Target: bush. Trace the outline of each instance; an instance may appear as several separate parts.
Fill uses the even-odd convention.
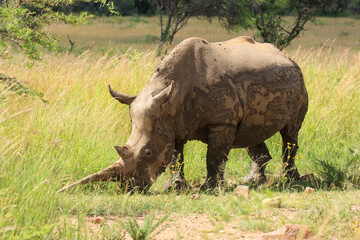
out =
[[[137,11],[135,7],[135,3],[134,0],[113,0],[114,6],[115,6],[114,10],[118,12],[120,15],[125,16],[129,16],[137,13]]]

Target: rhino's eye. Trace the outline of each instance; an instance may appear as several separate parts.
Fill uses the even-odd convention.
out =
[[[146,150],[145,148],[145,154],[148,158],[149,157],[153,154],[152,153],[151,149],[147,148]]]

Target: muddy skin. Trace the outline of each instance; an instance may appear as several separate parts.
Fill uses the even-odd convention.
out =
[[[168,165],[173,166],[180,152],[179,162],[181,166],[163,189],[181,188],[187,185],[183,171],[184,163],[183,148],[187,141],[198,140],[208,144],[206,159],[207,168],[206,187],[214,188],[224,181],[224,172],[229,151],[234,148],[246,148],[252,162],[251,172],[242,181],[247,184],[259,184],[266,181],[265,168],[271,157],[264,142],[279,131],[283,140],[282,170],[287,178],[297,180],[300,176],[295,164],[295,157],[298,146],[298,134],[308,108],[308,98],[302,73],[298,65],[272,45],[265,43],[258,43],[249,37],[239,37],[223,42],[212,43],[199,38],[189,38],[180,43],[164,58],[143,90],[135,97],[115,91],[109,87],[110,94],[121,103],[129,105],[130,115],[132,122],[132,132],[125,146],[118,147],[118,152],[124,164],[122,175],[135,178],[135,185],[150,186]]]
[[[295,154],[298,147],[297,137],[307,110],[307,95],[302,74],[298,65],[270,44],[261,44],[247,37],[242,37],[219,43],[212,43],[196,38],[191,38],[184,41],[165,57],[146,86],[136,97],[112,94],[117,100],[130,106],[130,112],[133,124],[133,132],[126,146],[130,148],[138,148],[142,145],[152,145],[161,150],[166,142],[171,142],[165,158],[158,155],[145,168],[155,169],[141,172],[141,176],[149,175],[149,185],[154,179],[154,172],[159,173],[165,165],[176,166],[174,160],[180,152],[179,162],[181,166],[164,187],[164,189],[186,187],[183,169],[184,165],[183,146],[188,140],[199,140],[209,145],[206,157],[207,168],[206,187],[213,188],[224,181],[224,171],[229,152],[233,148],[245,148],[253,162],[251,172],[243,179],[244,183],[258,185],[266,180],[264,172],[267,163],[271,158],[264,141],[280,131],[283,141],[283,171],[288,179],[299,179],[299,174],[294,163]],[[132,172],[141,171],[144,160],[132,158],[133,167],[125,168]],[[164,140],[156,143],[151,136],[162,135]],[[139,139],[145,140],[141,145]],[[171,158],[169,152],[173,152]]]

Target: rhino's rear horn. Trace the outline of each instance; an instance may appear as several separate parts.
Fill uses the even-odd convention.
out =
[[[136,97],[137,96],[133,96],[118,92],[114,90],[109,86],[111,85],[108,85],[109,91],[112,97],[119,101],[121,103],[129,105],[133,102]]]
[[[169,99],[172,93],[174,88],[173,86],[173,82],[171,82],[169,86],[168,86],[156,95],[153,97],[154,101],[158,103],[160,105],[162,104]]]

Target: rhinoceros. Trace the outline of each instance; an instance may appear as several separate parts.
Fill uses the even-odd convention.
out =
[[[172,50],[162,61],[144,88],[136,97],[118,92],[109,87],[110,94],[121,103],[129,105],[129,110],[132,122],[131,136],[124,146],[114,146],[121,158],[108,168],[84,178],[62,189],[68,189],[80,183],[102,180],[112,180],[125,181],[130,179],[133,185],[142,188],[150,185],[167,167],[175,155],[179,155],[180,171],[175,182],[184,183],[183,152],[184,144],[190,140],[199,140],[207,144],[206,164],[207,168],[206,187],[215,187],[224,180],[225,165],[230,150],[234,148],[246,148],[252,162],[251,172],[242,180],[246,184],[259,184],[266,180],[264,172],[267,162],[272,159],[264,141],[280,131],[282,139],[282,168],[288,179],[298,179],[300,176],[294,161],[295,155],[298,148],[298,134],[308,108],[308,98],[302,73],[298,65],[271,44],[259,43],[248,37],[239,37],[223,42],[211,42],[198,38],[190,38],[183,41]]]

